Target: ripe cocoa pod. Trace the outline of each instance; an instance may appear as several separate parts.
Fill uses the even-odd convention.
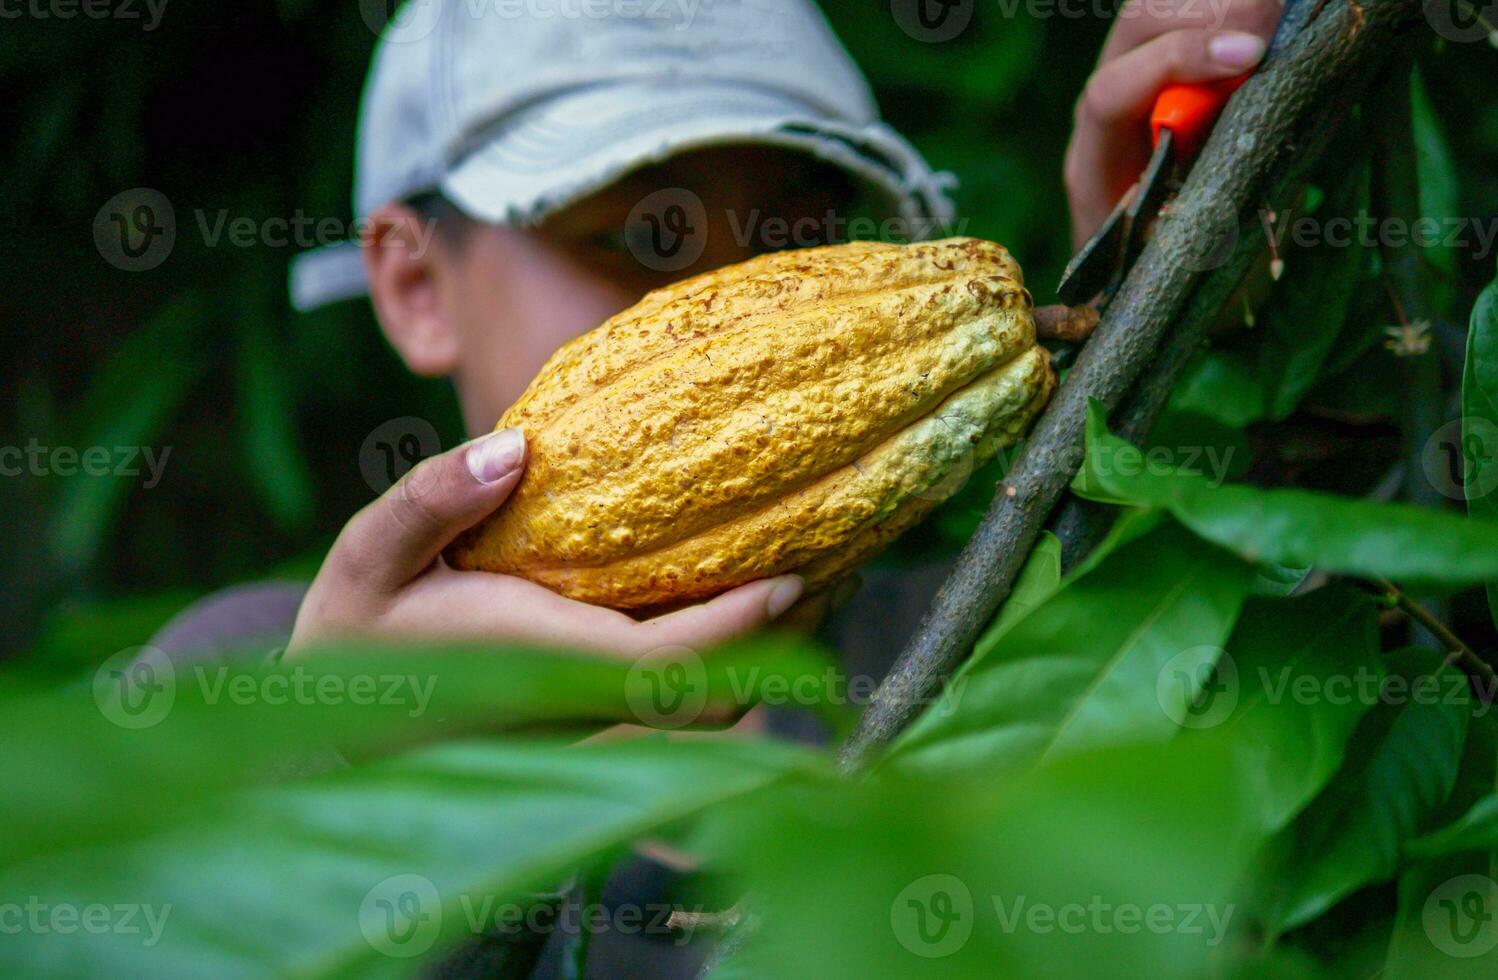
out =
[[[527,471],[507,504],[452,545],[446,556],[454,567],[519,575],[581,601],[627,610],[699,599],[752,580],[794,571],[815,591],[871,557],[961,485],[967,473],[1022,436],[1055,388],[1048,353],[1036,344],[1032,302],[1018,265],[1000,245],[968,237],[910,245],[861,243],[771,254],[665,287],[558,351],[498,425],[522,428],[529,441]]]

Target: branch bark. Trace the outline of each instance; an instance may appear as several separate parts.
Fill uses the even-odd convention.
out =
[[[1048,516],[1081,462],[1087,402],[1097,398],[1110,412],[1117,407],[1151,359],[1205,271],[1212,268],[1224,233],[1252,209],[1275,178],[1315,135],[1308,124],[1382,60],[1394,37],[1419,16],[1421,0],[1315,0],[1288,9],[1274,47],[1259,72],[1238,91],[1225,111],[1187,181],[1071,371],[1008,474],[1007,480],[912,638],[878,690],[839,757],[844,769],[856,768],[907,725],[938,685],[950,675],[1004,600]]]

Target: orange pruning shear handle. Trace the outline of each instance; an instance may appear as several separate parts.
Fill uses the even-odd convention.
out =
[[[1100,293],[1109,298],[1142,250],[1148,230],[1169,195],[1171,177],[1198,153],[1229,98],[1248,78],[1248,74],[1219,82],[1169,85],[1158,95],[1150,119],[1155,152],[1132,193],[1120,201],[1103,225],[1072,258],[1056,290],[1065,305],[1081,305]]]
[[[1244,75],[1212,83],[1184,84],[1173,84],[1164,89],[1157,98],[1150,118],[1152,135],[1156,148],[1166,130],[1173,134],[1177,157],[1185,159],[1194,158],[1205,142],[1218,116],[1230,97],[1250,76]]]

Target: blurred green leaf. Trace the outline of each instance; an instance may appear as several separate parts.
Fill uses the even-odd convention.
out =
[[[1400,875],[1398,889],[1398,916],[1381,976],[1390,980],[1461,980],[1494,975],[1498,968],[1498,888],[1493,881],[1494,872],[1488,855],[1465,854],[1413,866]]]
[[[943,29],[922,30],[917,3],[902,2],[874,12],[862,4],[826,3],[826,14],[864,72],[879,79],[882,85],[921,89],[934,108],[953,106],[1002,106],[1012,99],[1021,85],[1028,81],[1039,62],[1044,34],[1043,24],[1029,16],[1007,16],[999,9],[968,3],[947,4],[953,11],[940,19],[961,28],[948,38]],[[970,18],[964,26],[958,23],[964,15]]]
[[[1262,418],[1266,413],[1264,392],[1254,374],[1252,365],[1245,359],[1228,350],[1212,349],[1202,354],[1171,395],[1170,406],[1175,410],[1208,416],[1227,426],[1242,427]]]
[[[1346,320],[1366,251],[1360,245],[1334,245],[1324,237],[1314,247],[1296,252],[1285,279],[1275,288],[1270,302],[1260,316],[1255,346],[1256,372],[1264,392],[1264,411],[1269,419],[1286,419],[1319,377],[1321,367],[1330,354]],[[1361,167],[1334,187],[1321,213],[1325,221],[1355,216],[1366,196],[1366,167]]]
[[[790,784],[717,815],[726,863],[769,913],[735,964],[738,976],[1052,978],[1220,976],[1244,947],[1239,930],[1245,920],[1236,887],[1254,842],[1246,784],[1234,758],[1219,746],[1181,741],[1071,756],[1019,776],[972,771],[935,780],[886,770],[845,786]],[[808,869],[820,869],[817,888],[806,887]]]
[[[1257,326],[1198,360],[1171,399],[1174,407],[1206,415],[1234,428],[1265,419],[1279,420],[1288,417],[1323,374],[1323,369],[1343,332],[1368,251],[1359,244],[1330,240],[1324,234],[1315,244],[1286,253],[1286,277],[1275,285],[1257,319]],[[1367,194],[1367,166],[1358,166],[1352,174],[1339,176],[1318,214],[1318,221],[1351,220],[1362,210]],[[1298,216],[1286,215],[1282,220],[1292,225]]]
[[[675,741],[653,738],[583,746],[487,742],[444,745],[327,777],[250,791],[204,807],[197,820],[131,843],[72,851],[22,863],[0,873],[6,894],[25,894],[48,907],[132,901],[157,910],[164,924],[154,945],[141,935],[81,930],[61,944],[45,931],[27,931],[0,944],[0,967],[12,975],[86,975],[367,977],[409,975],[416,956],[504,923],[505,903],[525,902],[528,892],[555,887],[575,870],[666,824],[772,785],[791,771],[817,767],[818,756],[770,742]]]
[[[1469,327],[1462,386],[1463,409],[1462,442],[1464,485],[1469,512],[1475,518],[1498,522],[1498,472],[1498,445],[1493,444],[1493,435],[1498,432],[1498,280],[1494,280],[1480,295],[1473,310]],[[1488,576],[1487,587],[1489,609],[1494,621],[1498,624],[1498,576]]]
[[[1348,761],[1324,791],[1284,834],[1266,876],[1278,895],[1267,924],[1276,933],[1307,923],[1361,886],[1390,878],[1396,870],[1405,842],[1420,833],[1432,813],[1445,801],[1454,784],[1473,701],[1465,676],[1432,651],[1411,649],[1389,659],[1389,685],[1352,735]]]
[[[1406,855],[1411,858],[1422,859],[1434,858],[1476,850],[1498,852],[1498,795],[1488,795],[1480,800],[1456,822],[1410,842],[1406,848]]]
[[[731,643],[701,658],[687,652],[629,663],[616,658],[509,647],[344,645],[273,667],[172,662],[158,654],[141,661],[130,651],[105,663],[87,685],[40,690],[11,679],[0,690],[0,743],[12,782],[5,835],[0,835],[0,866],[47,852],[130,838],[184,817],[201,799],[294,772],[342,765],[340,754],[354,758],[422,741],[474,732],[569,730],[588,735],[614,723],[710,726],[763,699],[787,701],[815,710],[831,699],[829,664],[805,638],[768,636]],[[652,708],[661,692],[668,712]]]
[[[207,366],[198,347],[207,314],[201,296],[194,291],[171,302],[128,339],[92,380],[83,401],[67,425],[71,444],[80,454],[92,446],[130,451],[143,480],[152,479],[141,457],[147,448],[165,471],[173,446],[163,441],[175,410]],[[136,485],[136,479],[117,475],[98,476],[80,472],[64,479],[52,528],[55,554],[62,567],[73,574],[92,561],[113,528],[124,500]]]
[[[1259,564],[1256,574],[1254,590],[1256,594],[1281,597],[1290,595],[1305,581],[1311,570],[1310,566],[1292,567],[1265,562]]]
[[[1459,186],[1450,150],[1431,102],[1422,73],[1418,69],[1411,74],[1411,113],[1419,186],[1419,202],[1422,215],[1437,219],[1454,218],[1461,214]],[[1436,244],[1425,247],[1423,254],[1433,265],[1449,274],[1456,268],[1456,256],[1452,250]]]
[[[1086,461],[1073,483],[1073,490],[1086,498],[1111,503],[1164,508],[1202,537],[1253,562],[1269,562],[1297,567],[1311,565],[1341,573],[1382,575],[1410,585],[1457,586],[1498,578],[1498,521],[1464,519],[1450,514],[1398,504],[1384,504],[1297,490],[1262,490],[1238,485],[1214,486],[1210,478],[1147,463],[1139,449],[1109,433],[1102,408],[1094,402],[1089,411]]]
[[[32,664],[21,663],[19,667],[54,674],[67,670],[81,670],[94,666],[123,647],[142,645],[174,616],[188,606],[197,596],[192,592],[164,591],[150,595],[63,604],[53,609],[31,651]]]
[[[896,744],[891,758],[898,764],[929,769],[993,769],[1029,765],[1063,755],[1116,743],[1167,740],[1180,731],[1178,720],[1198,693],[1196,673],[1188,685],[1167,684],[1166,670],[1173,665],[1186,669],[1215,661],[1250,588],[1252,568],[1169,522],[1114,548],[1099,561],[1081,568],[1054,594],[996,638],[986,655],[961,674],[943,699],[929,708]]]
[[[303,449],[298,439],[293,394],[288,386],[289,376],[280,363],[265,310],[258,307],[247,311],[239,320],[239,347],[236,370],[243,475],[251,488],[255,490],[278,527],[291,533],[307,529],[315,513],[315,496]]]

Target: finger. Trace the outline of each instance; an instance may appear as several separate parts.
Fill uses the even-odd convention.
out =
[[[501,505],[518,483],[525,460],[525,439],[518,429],[501,429],[420,463],[395,485],[349,521],[329,556],[352,577],[380,587],[391,588],[404,584],[428,568],[448,544]]]
[[[805,596],[799,600],[776,621],[777,628],[808,634],[814,634],[829,614],[833,595],[832,590],[824,589],[814,594]]]
[[[783,613],[799,596],[803,587],[799,576],[785,576],[743,585],[710,601],[639,623],[622,612],[571,600],[530,581],[515,577],[439,567],[402,591],[397,601],[377,625],[382,632],[510,643],[591,651],[632,658],[661,646],[682,645],[705,648],[761,626]]]
[[[804,592],[804,582],[799,576],[785,575],[740,586],[705,603],[692,606],[636,624],[636,639],[642,651],[665,645],[711,646],[761,627],[785,613]]]
[[[641,625],[625,613],[569,599],[533,582],[518,577],[473,571],[459,571],[440,565],[404,589],[378,627],[384,632],[632,655],[637,653],[632,631]]]
[[[1090,80],[1077,106],[1075,127],[1065,162],[1065,176],[1077,244],[1097,228],[1147,164],[1151,150],[1144,124],[1160,91],[1171,83],[1212,81],[1239,75],[1262,59],[1265,44],[1257,36],[1235,32],[1217,33],[1204,30],[1177,30],[1159,37],[1100,67]]]
[[[1204,3],[1197,0],[1177,0],[1167,3],[1156,0],[1129,0],[1120,11],[1100,57],[1100,63],[1106,63],[1159,37],[1175,30],[1193,28],[1215,31],[1239,31],[1253,34],[1267,41],[1272,35],[1283,12],[1282,0],[1212,0]]]

